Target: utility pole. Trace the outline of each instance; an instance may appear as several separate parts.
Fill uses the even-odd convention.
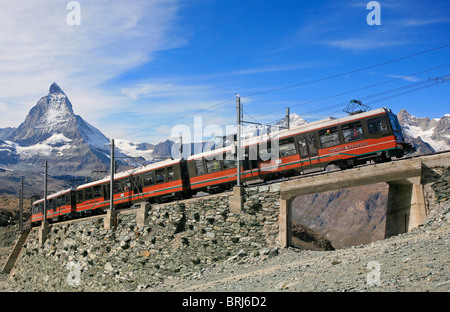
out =
[[[19,203],[19,230],[21,234],[23,231],[23,209],[24,185],[24,180],[25,179],[21,178],[21,185]]]
[[[237,120],[237,187],[241,186],[241,107],[240,98],[238,94],[236,96],[236,100]]]
[[[39,239],[39,244],[41,247],[45,243],[49,229],[49,226],[47,220],[47,193],[48,173],[48,163],[49,162],[45,161],[45,165],[44,186],[44,209],[43,214],[44,218],[38,233]]]
[[[44,219],[44,223],[47,222],[47,193],[48,175],[48,163],[49,162],[45,161],[45,166],[44,183],[44,209],[43,213]]]
[[[110,201],[110,209],[106,211],[106,216],[104,219],[104,228],[105,230],[109,230],[114,229],[114,231],[116,230],[117,222],[117,212],[114,208],[114,182],[115,164],[114,149],[115,151],[114,140],[115,139],[111,139],[111,149],[110,156],[111,160],[110,165],[110,195],[109,193]]]
[[[110,210],[112,211],[114,210],[113,199],[113,189],[115,168],[114,151],[114,139],[111,139],[111,155],[110,172],[111,176],[110,183]]]
[[[288,106],[286,109],[286,122],[287,128],[289,131],[290,127],[290,110]]]

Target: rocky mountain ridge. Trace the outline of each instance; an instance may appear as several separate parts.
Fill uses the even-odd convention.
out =
[[[450,114],[447,114],[440,118],[435,118],[431,119],[427,117],[423,118],[413,116],[404,109],[402,109],[397,115],[400,123],[408,139],[413,140],[415,144],[420,145],[425,148],[423,145],[428,145],[432,151],[438,151],[436,152],[450,150]]]

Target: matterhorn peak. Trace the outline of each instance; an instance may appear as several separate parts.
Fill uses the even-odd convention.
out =
[[[64,93],[57,83],[55,82],[53,82],[49,89],[49,94],[61,93],[65,94]]]

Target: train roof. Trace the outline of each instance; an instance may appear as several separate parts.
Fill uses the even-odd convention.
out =
[[[283,129],[279,131],[268,134],[264,134],[260,136],[250,138],[242,140],[242,146],[258,144],[259,143],[268,141],[270,139],[279,139],[297,134],[319,129],[329,127],[338,124],[349,122],[379,114],[388,112],[390,110],[384,108],[377,109],[352,115],[336,119],[330,118],[325,119],[302,125],[294,128],[288,129]],[[231,145],[224,147],[189,156],[188,160],[198,159],[198,158],[211,156],[217,154],[227,152],[234,147]]]
[[[47,200],[57,197],[70,191],[74,189],[72,188],[68,188],[70,189],[65,189],[49,195],[47,196]],[[33,201],[33,205],[44,201],[44,198],[37,200],[34,203]]]
[[[133,174],[137,174],[156,169],[163,167],[169,166],[180,162],[180,160],[174,159],[176,160],[171,159],[170,160],[166,160],[146,165],[136,168],[131,169],[121,172],[114,174],[114,180],[116,180],[129,176]],[[103,179],[91,182],[81,185],[76,188],[77,190],[80,189],[87,187],[93,186],[99,184],[110,181],[112,177],[108,176],[104,178]]]

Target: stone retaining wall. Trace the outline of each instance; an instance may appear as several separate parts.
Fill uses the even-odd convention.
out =
[[[116,230],[104,230],[103,217],[65,224],[53,224],[43,246],[39,245],[37,230],[32,232],[23,250],[22,255],[8,284],[8,288],[23,291],[130,291],[145,289],[173,276],[189,275],[200,271],[205,265],[223,261],[234,256],[254,255],[263,250],[279,245],[279,183],[269,186],[255,187],[246,189],[243,210],[238,214],[229,213],[229,194],[213,196],[160,205],[152,205],[146,224],[140,227],[136,227],[136,211],[130,211],[119,214]]]

